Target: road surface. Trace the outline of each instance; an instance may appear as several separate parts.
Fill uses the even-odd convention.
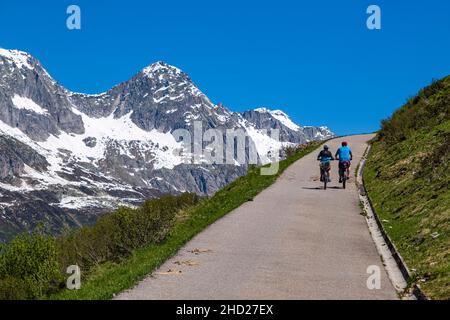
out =
[[[135,287],[118,295],[116,299],[310,299],[396,299],[397,295],[387,276],[360,209],[354,174],[356,166],[364,152],[371,134],[346,137],[354,154],[351,179],[346,190],[342,190],[338,182],[337,163],[332,164],[332,180],[327,191],[322,190],[316,158],[319,150],[301,159],[288,168],[274,184],[262,192],[251,202],[247,202],[203,231],[183,247],[177,254]],[[367,289],[368,266],[379,266],[381,273],[381,289]],[[329,141],[330,150],[334,153],[343,138]]]

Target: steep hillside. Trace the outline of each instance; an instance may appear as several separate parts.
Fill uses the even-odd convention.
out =
[[[375,208],[382,220],[387,231],[414,275],[414,282],[418,283],[426,294],[431,298],[450,299],[450,75],[420,91],[418,95],[412,98],[389,119],[383,121],[382,127],[373,144],[364,175],[366,185]]]

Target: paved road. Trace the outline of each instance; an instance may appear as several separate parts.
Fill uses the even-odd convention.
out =
[[[165,263],[162,267],[131,290],[118,295],[116,299],[395,299],[397,295],[389,280],[368,230],[364,217],[360,215],[361,211],[354,181],[354,170],[364,152],[369,135],[345,137],[354,151],[354,164],[348,190],[342,190],[337,182],[337,164],[333,162],[332,175],[333,181],[327,191],[321,189],[315,152],[298,161],[285,171],[276,183],[261,193],[251,202],[246,203],[202,232],[181,249],[177,255]],[[381,268],[381,290],[368,290],[366,283],[368,276],[367,267],[375,264]],[[336,139],[328,143],[333,153],[343,139]]]

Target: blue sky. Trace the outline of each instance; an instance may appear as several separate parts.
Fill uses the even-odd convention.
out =
[[[434,78],[440,78],[450,73],[450,0],[412,1],[408,0],[284,1],[209,0],[195,1],[140,1],[136,0],[118,1],[95,0],[45,1],[6,1],[0,5],[0,47],[27,51],[39,59],[54,78],[70,90],[89,93],[102,92],[129,78],[147,65],[159,60],[163,60],[184,70],[214,103],[221,102],[236,111],[263,106],[283,109],[302,125],[327,125],[340,134],[374,131],[378,129],[380,119],[385,118]],[[366,28],[366,8],[371,4],[378,4],[382,10],[382,30],[372,32]],[[70,31],[66,28],[66,8],[73,3],[81,7],[82,14],[82,30]]]

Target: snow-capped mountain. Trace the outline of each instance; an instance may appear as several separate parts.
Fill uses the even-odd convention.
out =
[[[334,134],[329,128],[324,126],[320,127],[301,127],[293,122],[287,114],[280,110],[270,110],[266,108],[260,108],[251,110],[241,113],[242,117],[251,125],[259,129],[280,129],[280,140],[283,141],[299,144],[314,140],[323,140],[334,136]]]
[[[121,205],[137,205],[145,199],[166,193],[193,192],[208,196],[246,172],[244,165],[188,164],[178,151],[181,145],[172,134],[177,129],[193,130],[193,121],[201,121],[204,131],[208,129],[243,129],[262,157],[283,143],[298,143],[330,137],[334,134],[325,127],[301,127],[292,122],[286,114],[279,110],[257,109],[241,113],[233,112],[221,105],[215,105],[197,88],[186,73],[163,62],[157,62],[145,68],[129,80],[102,94],[92,95],[71,92],[59,85],[31,55],[20,51],[0,49],[0,241],[8,238],[20,231],[33,229],[38,221],[44,221],[55,233],[65,226],[74,226],[92,223],[101,213]],[[280,129],[280,142],[273,140],[263,132],[267,129]]]

